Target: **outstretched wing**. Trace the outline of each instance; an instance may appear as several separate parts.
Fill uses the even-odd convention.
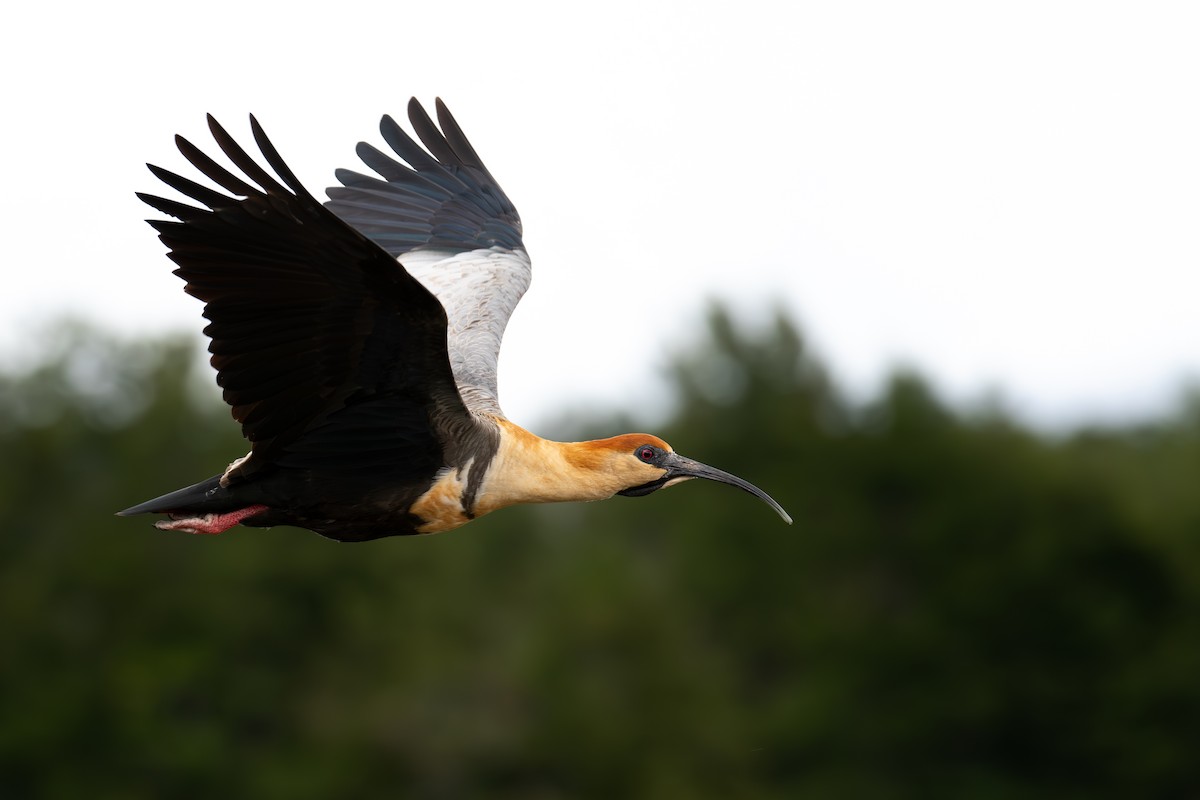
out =
[[[417,144],[390,116],[384,116],[379,127],[384,139],[402,162],[363,142],[358,145],[357,154],[381,179],[339,169],[335,176],[344,186],[328,189],[328,208],[385,249],[440,300],[448,316],[448,346],[450,362],[462,398],[471,410],[502,417],[497,394],[497,358],[507,321],[530,283],[530,261],[521,241],[521,224],[516,210],[482,162],[441,100],[435,101],[440,130],[414,97],[408,105],[409,120],[424,148]]]
[[[455,387],[446,348],[446,316],[438,300],[379,247],[321,205],[296,179],[254,118],[250,120],[256,144],[282,183],[252,159],[210,115],[208,125],[219,147],[251,183],[223,168],[184,138],[175,137],[180,151],[197,169],[232,195],[227,195],[150,164],[153,174],[204,208],[141,193],[141,200],[179,221],[150,221],[167,247],[188,292],[204,301],[211,356],[224,397],[252,446],[251,456],[228,473],[227,478],[243,477],[270,463],[341,468],[385,468],[417,454],[435,463],[441,456],[438,431],[471,423]]]

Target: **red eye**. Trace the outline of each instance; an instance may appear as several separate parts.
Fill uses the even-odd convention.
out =
[[[640,460],[648,463],[652,462],[656,455],[656,451],[652,447],[646,446],[641,448],[640,448],[637,454]]]

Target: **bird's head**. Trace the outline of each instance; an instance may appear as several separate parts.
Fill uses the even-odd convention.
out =
[[[630,497],[642,497],[663,488],[696,478],[702,478],[732,485],[753,495],[769,505],[790,525],[793,521],[780,505],[765,492],[752,484],[731,474],[675,453],[671,446],[657,436],[636,433],[623,435],[601,442],[606,456],[606,468],[620,480],[623,488],[617,490],[617,494]]]

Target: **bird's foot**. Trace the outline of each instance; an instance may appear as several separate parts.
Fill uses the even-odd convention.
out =
[[[196,534],[219,534],[235,526],[245,519],[269,508],[263,505],[255,505],[227,513],[212,513],[201,516],[186,517],[170,514],[171,519],[158,521],[154,525],[161,530],[168,530]]]

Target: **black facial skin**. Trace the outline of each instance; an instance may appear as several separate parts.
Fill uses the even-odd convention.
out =
[[[647,464],[665,469],[667,469],[663,462],[667,454],[663,449],[647,444],[638,446],[634,451],[634,455],[641,461]],[[652,493],[663,487],[671,476],[669,470],[666,475],[655,481],[632,487],[619,491],[618,494],[629,497],[641,497]]]
[[[642,462],[655,466],[661,466],[664,459],[667,454],[666,451],[652,445],[642,445],[635,450],[635,454]]]

